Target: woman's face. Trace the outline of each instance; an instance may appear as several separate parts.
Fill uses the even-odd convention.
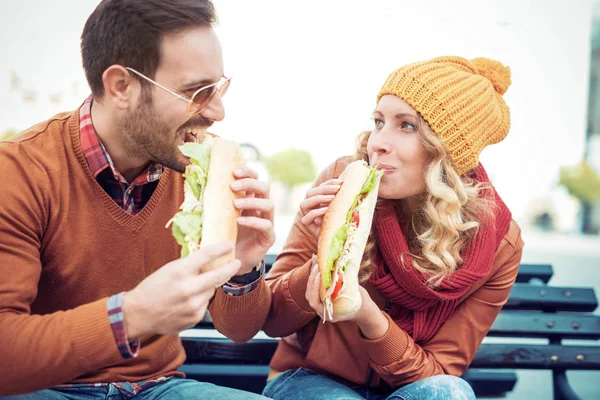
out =
[[[418,123],[417,112],[407,103],[399,97],[392,95],[383,95],[380,100],[373,114],[374,126],[367,144],[369,163],[373,165],[378,164],[385,172],[381,180],[379,191],[379,197],[386,199],[406,199],[421,194],[426,190],[425,179],[425,171],[430,158],[426,151],[420,135],[417,129]]]

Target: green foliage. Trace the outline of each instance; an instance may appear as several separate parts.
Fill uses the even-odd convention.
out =
[[[304,150],[292,149],[288,149],[274,154],[271,158],[266,159],[266,163],[270,176],[274,179],[286,185],[291,188],[299,184],[313,181],[316,176],[316,167],[310,153]]]
[[[6,140],[19,133],[16,131],[9,130],[2,133],[0,133],[0,141]]]
[[[600,203],[600,175],[585,161],[583,161],[575,167],[562,167],[560,171],[559,185],[564,186],[571,195],[584,202],[589,204]]]

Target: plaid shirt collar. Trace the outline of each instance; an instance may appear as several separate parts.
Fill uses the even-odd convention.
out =
[[[125,179],[115,168],[111,158],[98,136],[93,125],[91,117],[91,107],[93,99],[91,94],[85,101],[80,110],[80,137],[82,150],[93,176],[97,179],[99,174],[109,167],[113,176],[116,181],[124,184],[129,185]],[[140,174],[132,183],[133,186],[138,186],[158,180],[162,174],[164,167],[160,164],[152,162],[145,171]]]

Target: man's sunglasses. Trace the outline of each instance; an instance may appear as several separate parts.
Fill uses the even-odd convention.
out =
[[[191,100],[167,88],[141,73],[130,67],[126,67],[126,69],[134,73],[144,79],[152,83],[180,99],[188,103],[188,107],[187,112],[190,117],[198,114],[204,110],[210,103],[218,91],[221,96],[225,96],[231,81],[231,77],[226,77],[224,76],[217,82],[200,88],[192,95]]]

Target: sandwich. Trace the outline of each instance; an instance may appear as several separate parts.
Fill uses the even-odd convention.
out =
[[[361,296],[359,290],[358,274],[364,251],[370,231],[378,195],[379,183],[383,172],[375,167],[371,167],[364,161],[360,160],[350,163],[339,177],[344,182],[335,197],[331,202],[324,216],[319,237],[317,259],[321,277],[320,297],[324,305],[324,321],[331,320],[336,316],[348,316],[354,314],[361,306]]]
[[[181,248],[181,257],[185,257],[197,250],[211,244],[227,241],[235,243],[238,229],[237,220],[241,213],[233,204],[233,199],[244,197],[243,193],[231,191],[230,184],[234,181],[233,170],[245,164],[239,145],[235,142],[204,134],[204,139],[201,143],[195,142],[186,142],[178,148],[190,161],[183,175],[184,179],[184,199],[179,210],[167,224],[167,227],[172,224],[172,233]],[[233,251],[203,266],[203,270],[207,271],[218,267],[234,259],[236,253]]]

